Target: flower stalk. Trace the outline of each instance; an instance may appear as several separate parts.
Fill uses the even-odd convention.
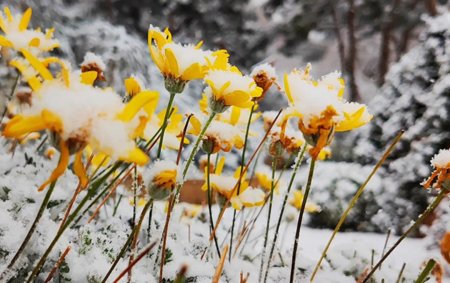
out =
[[[298,153],[295,165],[294,166],[288,186],[282,205],[277,224],[274,235],[267,263],[266,270],[263,282],[267,282],[268,275],[270,267],[271,261],[275,248],[276,243],[277,241],[278,235],[282,220],[286,204],[297,173],[297,171],[299,167],[303,161],[304,156],[307,146],[306,142],[300,152]]]
[[[275,186],[275,182],[276,162],[278,157],[276,154],[274,157],[273,155],[272,165],[271,186],[271,188],[269,196],[269,206],[266,225],[264,240],[262,251],[260,268],[259,275],[259,279],[257,280],[261,281],[263,272],[266,253],[267,245],[269,234],[270,223],[271,217],[273,198],[273,194]]]
[[[11,269],[19,258],[24,249],[25,249],[33,234],[48,204],[51,196],[54,190],[56,183],[57,182],[53,182],[50,186],[44,198],[37,214],[27,234],[18,250],[11,261],[8,265],[6,270]],[[0,275],[0,279],[2,278],[4,274],[3,273],[1,277]]]
[[[383,155],[365,181],[360,187],[357,191],[355,195],[350,202],[348,206],[342,215],[331,236],[318,262],[315,267],[310,279],[311,283],[313,281],[320,267],[322,262],[325,257],[332,242],[334,238],[337,234],[345,220],[349,214],[350,210],[352,209],[363,192],[368,183],[378,170],[385,161],[392,151],[397,143],[399,142],[404,132],[405,131],[400,131],[394,139],[394,140]]]
[[[214,222],[212,214],[212,196],[210,180],[210,169],[209,171],[210,165],[210,161],[211,153],[208,153],[207,156],[207,192],[208,206],[209,216],[210,220],[211,232],[214,231]],[[220,249],[218,244],[217,237],[218,236],[214,235],[214,240],[218,256],[221,257]]]
[[[296,261],[298,245],[299,237],[304,213],[307,201],[311,188],[316,160],[317,159],[313,158],[311,160],[309,172],[303,200],[299,213],[296,231],[293,249],[292,259],[291,263],[290,280],[289,282],[292,283],[294,282],[295,272]]]
[[[241,160],[241,166],[238,185],[237,186],[237,195],[241,194],[240,193],[241,184],[241,180],[243,176],[243,167],[245,163],[245,157],[248,140],[248,138],[250,127],[251,122],[254,111],[257,104],[255,103],[251,106],[249,117],[247,122],[245,135],[244,138],[244,143],[242,151]],[[233,217],[231,229],[230,240],[230,251],[232,251],[233,247],[234,225],[235,225],[236,215],[236,211],[234,208],[233,213]],[[231,261],[232,252],[230,252],[229,255],[228,260]]]
[[[419,217],[400,237],[394,244],[382,257],[371,269],[364,279],[363,278],[362,283],[368,282],[371,277],[378,268],[389,256],[399,245],[411,232],[420,226],[423,221],[427,218],[429,214],[433,212],[434,210],[439,204],[446,196],[450,192],[446,189],[441,188],[441,190],[434,200]]]
[[[170,92],[170,94],[168,104],[165,113],[162,126],[161,128],[161,132],[160,136],[158,149],[157,154],[157,158],[160,158],[162,150],[164,137],[165,131],[167,127],[168,121],[172,107],[173,103],[176,93],[174,92]]]

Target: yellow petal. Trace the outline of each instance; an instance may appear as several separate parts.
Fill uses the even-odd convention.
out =
[[[232,105],[231,110],[230,124],[235,125],[236,125],[239,120],[241,112],[240,108],[238,107],[233,106]]]
[[[126,105],[123,109],[117,116],[118,119],[125,122],[131,121],[140,109],[146,104],[153,100],[158,98],[159,97],[159,93],[155,91],[144,91],[135,95]]]
[[[225,158],[223,155],[219,160],[217,166],[217,168],[215,170],[215,174],[217,175],[221,175],[221,173],[222,173],[225,162]]]
[[[21,49],[21,52],[23,55],[29,62],[39,73],[45,80],[53,80],[53,77],[49,70],[48,70],[42,62],[40,62],[38,58],[37,58],[28,51],[25,49]]]
[[[53,35],[55,29],[53,28],[48,29],[46,30],[46,34],[45,35],[46,39],[51,39]]]
[[[146,104],[145,104],[143,108],[146,113],[149,117],[149,119],[153,116],[156,110],[158,104],[159,98],[159,93],[157,93],[157,97],[156,97],[152,100]]]
[[[80,79],[81,83],[88,85],[93,85],[96,79],[97,79],[98,73],[95,71],[88,71],[80,74]]]
[[[170,74],[171,74],[177,78],[180,76],[179,71],[177,60],[175,55],[171,49],[170,48],[166,48],[165,51],[165,55],[167,59],[169,67],[169,70]]]
[[[189,132],[191,134],[195,135],[199,135],[201,131],[201,123],[197,117],[193,115],[190,119],[189,122],[192,128]]]
[[[230,199],[230,202],[232,206],[235,210],[241,210],[243,205],[240,199],[238,198],[240,197],[235,196]]]
[[[125,84],[126,92],[131,96],[132,96],[140,92],[141,92],[141,86],[137,80],[133,77],[132,77],[125,79],[124,84]]]
[[[10,7],[5,6],[4,8],[4,12],[7,17],[7,19],[10,23],[11,22],[13,21],[13,17],[9,8]]]
[[[33,47],[39,47],[40,43],[40,39],[36,37],[31,40],[30,41],[28,44],[28,46]]]
[[[207,95],[204,93],[202,93],[202,97],[200,101],[199,100],[199,105],[200,109],[203,113],[207,113],[208,104],[209,104]]]
[[[133,148],[133,149],[129,151],[127,156],[123,156],[119,157],[120,160],[130,162],[135,163],[138,165],[144,165],[149,161],[149,157],[140,149],[136,147]]]
[[[13,47],[13,43],[10,41],[5,37],[1,35],[0,36],[0,46],[7,47]]]
[[[63,129],[63,124],[60,118],[55,114],[48,110],[44,109],[41,114],[42,117],[47,126],[47,128],[54,132],[61,132]]]
[[[23,31],[26,30],[30,21],[32,13],[32,9],[30,8],[28,8],[23,15],[20,22],[19,27],[19,31]]]
[[[139,119],[139,124],[134,131],[132,137],[134,139],[138,137],[143,137],[144,135],[144,131],[149,120],[148,117],[144,116],[140,116]]]
[[[291,91],[289,83],[289,79],[288,74],[285,74],[284,77],[284,82],[285,92],[287,96],[289,103],[294,103],[293,97]]]
[[[225,104],[231,106],[231,105],[243,108],[247,108],[251,107],[254,103],[250,100],[250,96],[247,92],[239,91],[235,91],[231,93],[230,93],[225,96],[224,95]]]
[[[1,14],[0,15],[0,31],[3,31],[6,35],[8,32],[8,31],[6,27],[5,20]]]
[[[149,51],[152,59],[157,66],[159,70],[163,73],[165,73],[167,67],[165,65],[165,61],[161,53],[155,46],[151,45],[149,45]]]
[[[38,91],[40,88],[41,87],[41,83],[39,79],[38,78],[34,76],[34,77],[29,78],[27,82],[33,91]]]
[[[205,73],[205,72],[202,66],[198,63],[194,63],[185,70],[182,75],[182,80],[187,81],[198,79],[202,79],[204,77]]]
[[[22,73],[24,73],[26,69],[26,67],[21,61],[17,60],[14,60],[14,59],[9,62],[9,65],[15,68]],[[0,35],[0,39],[1,41],[1,37]]]
[[[44,190],[46,186],[55,181],[64,173],[68,165],[69,161],[69,150],[67,144],[61,139],[59,147],[60,147],[60,157],[58,165],[54,170],[48,180],[41,185],[38,190],[40,191]]]
[[[32,116],[26,117],[20,116],[22,115],[17,115],[7,123],[3,131],[3,135],[8,138],[18,138],[28,133],[41,131],[48,128],[48,126],[45,122],[41,115]]]
[[[203,43],[202,39],[201,41],[199,41],[195,47],[195,49],[200,49],[202,47]]]
[[[73,166],[73,170],[75,174],[78,177],[79,181],[79,185],[82,187],[80,188],[84,188],[87,186],[88,180],[88,179],[85,168],[82,162],[82,150],[75,155],[75,158]]]
[[[59,59],[61,58],[55,57],[48,57],[42,61],[42,63],[44,66],[48,66],[50,64],[55,63],[59,65],[61,69],[61,74],[66,86],[69,87],[70,85],[70,72],[69,67],[64,60]]]

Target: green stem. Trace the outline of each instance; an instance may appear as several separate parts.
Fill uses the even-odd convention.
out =
[[[162,150],[164,137],[165,131],[167,127],[169,115],[170,111],[171,113],[172,106],[176,93],[171,92],[170,95],[168,104],[166,110],[162,126],[161,136],[160,137],[158,149],[157,154],[157,158],[160,158]]]
[[[36,216],[27,234],[18,250],[11,261],[7,266],[7,270],[12,268],[15,263],[19,258],[21,254],[30,240],[36,228],[39,221],[48,205],[51,196],[54,190],[56,183],[56,181],[52,183],[51,184],[44,198]]]
[[[122,247],[120,251],[117,255],[113,263],[105,276],[102,281],[102,283],[105,283],[111,274],[114,270],[116,266],[125,253],[128,248],[135,237],[136,233],[138,233],[146,214],[150,206],[153,201],[150,199],[146,204],[143,209],[140,216],[138,225],[134,225],[134,226],[124,245]]]
[[[211,204],[212,204],[211,190],[210,181],[210,169],[209,171],[210,165],[210,159],[211,155],[209,152],[207,155],[207,188],[208,206],[210,222],[211,232],[214,231],[214,224],[213,220]],[[214,240],[216,248],[218,255],[219,258],[221,258],[220,250],[217,239],[216,234],[214,236]]]
[[[201,131],[196,141],[189,157],[183,171],[183,180],[185,178],[189,168],[198,150],[198,148],[203,137],[207,129],[213,120],[216,114],[215,112],[212,112],[208,118]],[[178,195],[178,191],[177,189],[177,193]]]
[[[428,276],[435,266],[436,265],[436,261],[434,259],[430,259],[427,264],[423,270],[419,275],[415,282],[416,283],[422,283],[426,282],[428,278],[427,278]]]
[[[60,228],[52,241],[49,246],[41,257],[28,279],[27,282],[33,282],[39,274],[48,256],[56,244],[63,233],[71,224],[82,208],[89,199],[95,193],[99,186],[101,186],[109,176],[111,174],[116,170],[116,166],[113,166],[105,175],[98,180],[92,183],[91,187],[85,197],[81,201],[73,213],[69,216],[64,225]],[[120,162],[115,165],[119,166]]]
[[[313,178],[316,159],[312,157],[311,162],[305,192],[303,199],[303,200],[299,214],[296,231],[293,249],[292,260],[291,262],[290,281],[288,282],[292,283],[294,282],[295,270],[296,261],[298,245],[299,238],[304,212],[309,194],[311,189],[312,180]]]
[[[322,262],[325,257],[332,242],[334,238],[337,234],[345,220],[349,214],[350,210],[352,209],[363,192],[368,183],[390,154],[394,148],[396,144],[400,141],[401,136],[403,135],[403,131],[400,131],[394,139],[391,144],[377,163],[365,181],[360,187],[350,202],[349,206],[346,209],[342,215],[331,236],[318,262],[315,267],[310,279],[311,283],[313,281],[320,267]]]
[[[58,231],[51,243],[47,249],[41,257],[38,263],[33,270],[27,282],[32,282],[39,274],[48,256],[58,241],[61,236],[64,232],[72,223],[75,219],[74,225],[79,221],[84,213],[88,211],[99,198],[108,191],[111,186],[130,165],[128,163],[125,167],[105,188],[89,206],[88,209],[83,211],[82,215],[76,219],[77,216],[80,212],[89,199],[91,199],[95,194],[100,186],[105,183],[108,177],[124,163],[122,161],[118,161],[102,176],[98,175],[98,179],[92,182],[85,197],[81,200],[74,212],[70,215],[64,225]],[[158,131],[153,138],[145,145],[146,150],[149,145],[150,145],[152,140],[157,137]]]
[[[270,224],[272,207],[273,199],[273,194],[275,186],[275,182],[276,162],[278,156],[273,156],[272,165],[271,188],[269,196],[269,207],[267,219],[266,224],[265,234],[263,247],[262,250],[261,262],[260,266],[259,277],[258,281],[261,281],[262,276],[263,272],[264,264],[266,253],[266,249],[268,240]]]
[[[256,103],[251,107],[246,127],[245,138],[244,136],[244,141],[241,158],[241,162],[240,175],[237,190],[237,195],[241,194],[240,193],[241,181],[244,165],[245,163],[245,157],[248,140],[249,131],[252,117],[256,106]],[[236,217],[236,211],[237,210],[233,209],[233,217],[231,229],[230,240],[230,251],[228,255],[228,260],[231,261],[232,252],[233,244],[234,229]]]
[[[124,195],[120,195],[118,200],[115,206],[114,205],[113,214],[112,216],[114,217],[116,214],[118,208],[122,200],[123,196]]]
[[[290,180],[288,186],[286,193],[284,197],[282,207],[279,216],[272,243],[271,249],[269,255],[265,273],[264,280],[263,282],[267,282],[267,279],[270,267],[271,260],[273,256],[274,251],[278,236],[279,231],[281,224],[285,208],[288,198],[296,176],[297,171],[301,163],[302,163],[307,146],[306,142],[301,151],[299,151]]]
[[[367,282],[371,277],[376,270],[388,257],[406,237],[414,230],[419,227],[419,226],[423,221],[438,205],[446,195],[448,191],[442,188],[440,192],[434,200],[412,225],[408,228],[394,244],[369,272],[366,276],[362,282],[363,283]]]

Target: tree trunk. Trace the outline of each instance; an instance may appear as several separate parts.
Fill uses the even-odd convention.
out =
[[[378,86],[384,85],[385,80],[385,76],[388,70],[390,59],[390,42],[392,34],[392,30],[395,22],[396,16],[396,10],[399,4],[400,0],[395,0],[392,6],[388,16],[386,17],[386,21],[382,27],[381,34],[380,51],[378,67],[378,78],[377,82]]]
[[[425,0],[425,6],[429,14],[434,17],[435,16],[438,14],[437,7],[437,5],[436,0]]]
[[[357,58],[357,44],[355,34],[355,13],[356,15],[354,0],[348,0],[349,9],[347,18],[348,32],[348,52],[346,68],[347,73],[349,81],[350,92],[349,101],[359,101],[360,97],[356,81],[355,72],[355,66]]]
[[[345,47],[343,39],[341,32],[341,28],[336,9],[337,2],[336,5],[333,0],[331,8],[333,23],[333,29],[337,40],[338,46],[338,51],[340,59],[341,71],[341,72],[345,72],[346,68],[346,63],[345,65],[346,60],[345,53]]]

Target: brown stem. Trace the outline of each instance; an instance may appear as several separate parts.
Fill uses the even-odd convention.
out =
[[[135,265],[156,245],[157,241],[155,241],[143,249],[143,251],[138,255],[136,259],[135,259],[128,265],[126,269],[122,271],[119,275],[113,282],[115,283],[119,282],[120,279],[131,270],[134,266]]]
[[[170,218],[173,206],[175,203],[175,196],[172,194],[169,200],[168,210],[167,211],[165,224],[162,237],[163,237],[162,249],[161,251],[162,255],[161,259],[159,277],[159,282],[162,283],[163,281],[163,271],[165,262],[166,250],[167,237],[168,233],[168,228],[170,220]]]
[[[66,256],[70,251],[71,250],[71,246],[68,246],[58,260],[55,264],[53,268],[52,269],[44,282],[44,283],[48,283],[53,278],[54,274],[59,267],[62,263],[64,260]]]
[[[227,253],[229,248],[226,244],[222,251],[222,255],[220,259],[219,263],[216,269],[214,276],[212,280],[213,283],[218,283],[220,280],[226,258]]]

